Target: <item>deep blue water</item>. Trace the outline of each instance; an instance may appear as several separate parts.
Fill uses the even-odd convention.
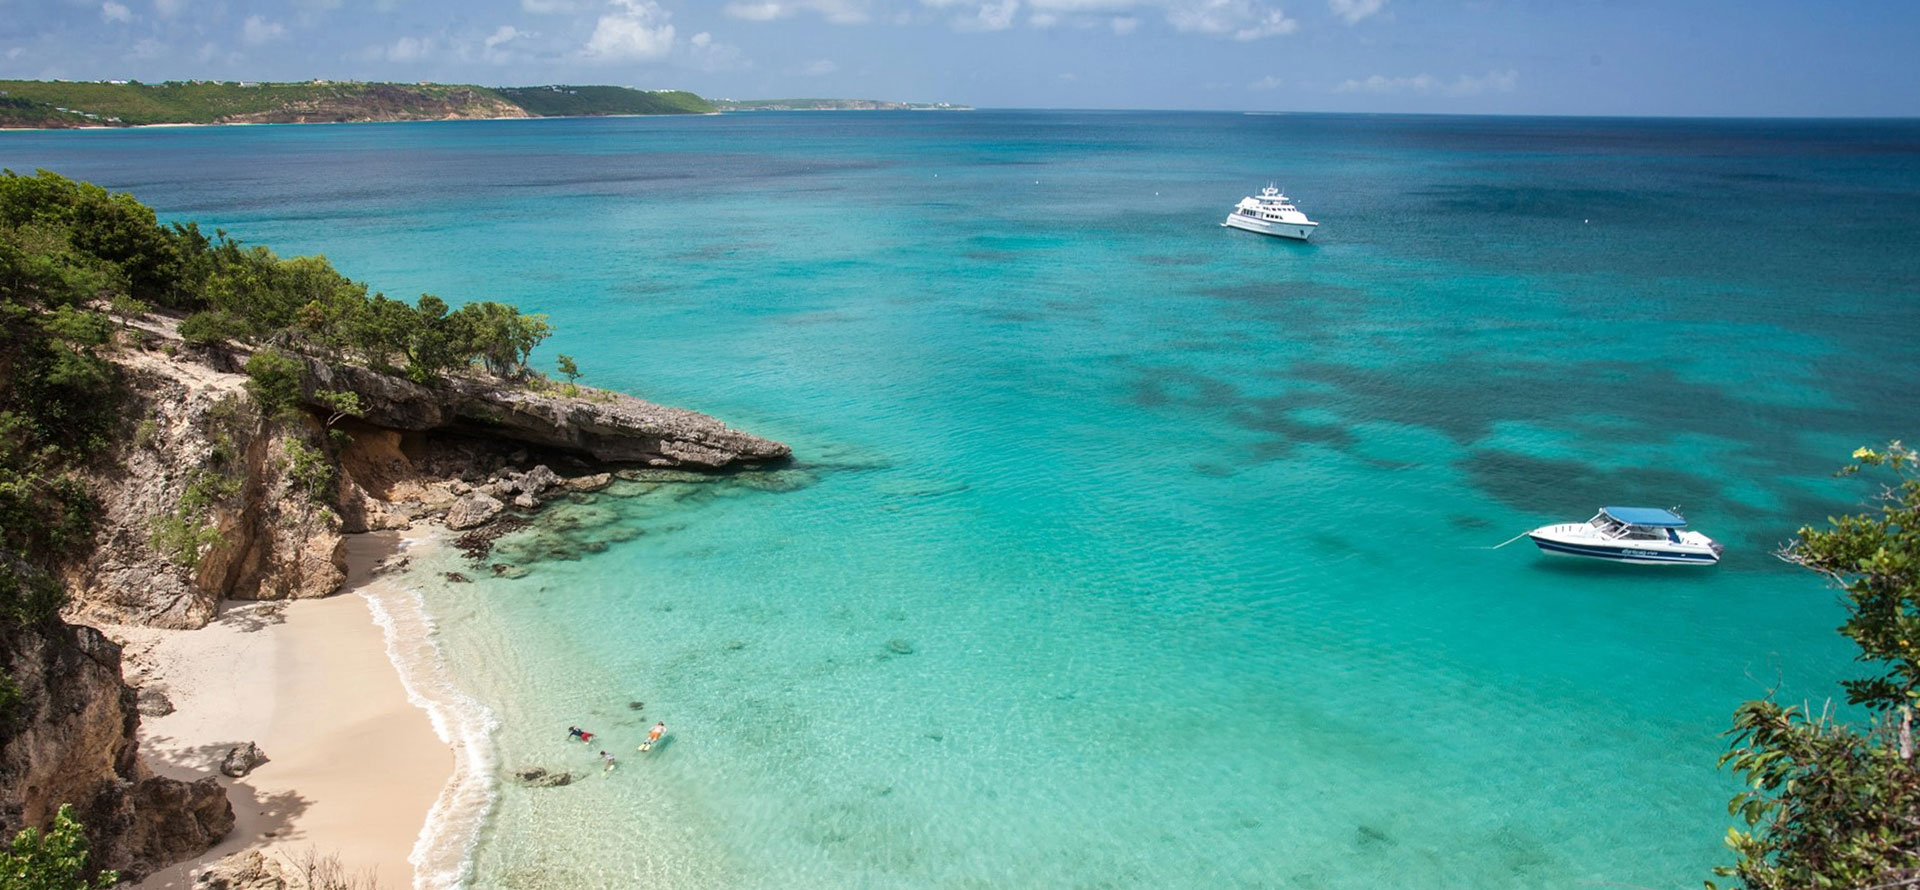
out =
[[[0,167],[57,169],[289,254],[318,252],[389,295],[505,300],[551,316],[559,332],[539,356],[575,355],[592,383],[698,409],[795,445],[798,464],[769,478],[641,485],[556,511],[500,551],[527,576],[444,586],[431,559],[416,577],[453,675],[501,721],[491,747],[498,763],[591,766],[591,752],[561,742],[566,724],[589,725],[622,747],[622,770],[562,789],[501,788],[473,862],[475,887],[1381,887],[1692,886],[1720,861],[1730,779],[1713,768],[1732,707],[1778,683],[1787,697],[1825,697],[1849,668],[1834,593],[1770,555],[1797,527],[1858,505],[1867,487],[1830,478],[1854,447],[1911,434],[1920,346],[1920,123],[979,112],[827,114],[0,134]],[[1523,544],[1482,550],[1543,522],[1584,518],[1601,502],[1676,506],[1730,549],[1716,569],[1647,569],[1550,561]],[[1323,225],[1313,245],[1265,239],[1217,226],[1232,203],[1272,179]],[[656,718],[672,725],[671,744],[644,756],[631,749]]]

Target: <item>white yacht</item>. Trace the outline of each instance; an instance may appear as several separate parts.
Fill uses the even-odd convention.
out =
[[[1309,239],[1318,225],[1292,204],[1289,198],[1272,185],[1267,185],[1258,196],[1244,198],[1238,203],[1222,225],[1268,235],[1305,241]]]
[[[1540,549],[1548,554],[1583,557],[1630,563],[1708,565],[1718,563],[1724,547],[1698,531],[1681,531],[1687,521],[1675,512],[1658,508],[1606,506],[1587,522],[1554,524],[1532,530],[1526,534]]]

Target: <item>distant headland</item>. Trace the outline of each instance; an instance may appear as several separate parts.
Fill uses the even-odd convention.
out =
[[[833,99],[727,100],[710,101],[688,91],[644,90],[629,87],[560,85],[518,87],[318,80],[292,83],[233,81],[46,81],[0,80],[0,128],[31,129],[157,125],[358,122],[622,115],[693,114],[763,110],[966,110],[964,106]]]

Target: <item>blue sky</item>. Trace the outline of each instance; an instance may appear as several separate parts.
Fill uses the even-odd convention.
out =
[[[525,85],[564,82],[689,89],[707,96],[746,98],[822,96],[964,103],[987,107],[1170,108],[1468,113],[1789,115],[1920,115],[1920,0],[1811,3],[1764,0],[824,0],[0,0],[0,77],[295,80],[321,78]]]

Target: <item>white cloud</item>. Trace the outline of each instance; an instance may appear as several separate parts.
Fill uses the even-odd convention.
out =
[[[821,59],[809,62],[799,67],[795,72],[800,75],[814,77],[828,75],[838,70],[837,64],[831,60]]]
[[[749,21],[768,21],[793,15],[792,7],[773,2],[745,3],[728,3],[723,10],[727,16],[737,19]]]
[[[153,6],[155,14],[162,18],[170,18],[176,15],[185,8],[185,0],[154,0]]]
[[[243,41],[248,44],[258,45],[282,38],[286,35],[286,28],[279,23],[270,21],[259,15],[251,15],[244,21],[242,31]]]
[[[738,47],[716,41],[709,32],[698,32],[689,39],[687,57],[695,67],[705,71],[720,71],[752,68],[751,62],[745,59]]]
[[[1502,72],[1496,71],[1479,77],[1462,75],[1449,83],[1425,73],[1409,77],[1389,77],[1374,75],[1363,80],[1348,79],[1335,88],[1335,92],[1360,92],[1382,94],[1409,93],[1451,96],[1469,96],[1489,92],[1511,92],[1517,87],[1518,71],[1510,69]]]
[[[1285,16],[1284,11],[1255,0],[1192,0],[1192,2],[1179,2],[1167,9],[1167,21],[1178,31],[1219,36],[1230,36],[1237,41],[1248,41],[1291,33],[1298,29],[1298,22]]]
[[[591,9],[593,4],[587,0],[521,0],[520,5],[523,11],[535,14],[550,15],[576,13],[583,12]]]
[[[867,22],[870,17],[864,0],[792,0],[788,3],[777,0],[757,0],[753,2],[739,2],[727,3],[722,11],[729,17],[749,21],[769,21],[792,17],[801,12],[812,12],[832,23],[841,24],[855,24]]]
[[[128,23],[132,21],[133,17],[131,10],[126,6],[113,0],[106,0],[101,7],[101,16],[103,21],[108,22]]]
[[[392,43],[375,49],[376,57],[396,62],[407,63],[416,62],[431,56],[435,49],[435,40],[430,37],[419,38],[409,36],[399,38]]]
[[[1329,9],[1350,25],[1377,14],[1385,4],[1385,0],[1328,0]]]
[[[956,29],[966,31],[998,31],[1010,28],[1020,5],[1019,0],[999,0],[995,2],[981,4],[972,16],[962,15],[954,18],[952,24]]]
[[[600,16],[593,33],[583,49],[583,54],[590,58],[609,62],[654,60],[665,57],[674,46],[675,28],[666,21],[672,16],[652,0],[610,0],[617,11]]]
[[[1133,33],[1138,27],[1141,21],[1137,18],[1121,16],[1112,18],[1109,23],[1111,29],[1114,34],[1123,36]]]
[[[502,45],[521,37],[531,36],[510,25],[503,25],[496,29],[491,35],[484,39],[483,44],[487,50],[493,50]]]
[[[150,60],[158,58],[166,52],[167,46],[160,41],[152,37],[147,37],[136,42],[131,49],[130,56],[137,60]]]
[[[1266,91],[1276,89],[1284,84],[1284,80],[1277,76],[1269,74],[1248,84],[1246,89],[1257,91]]]
[[[866,22],[869,17],[864,0],[805,0],[801,6],[819,14],[829,22],[839,24],[854,24]]]
[[[1128,11],[1144,4],[1141,0],[1029,0],[1031,6],[1036,9],[1059,13],[1091,13]]]

